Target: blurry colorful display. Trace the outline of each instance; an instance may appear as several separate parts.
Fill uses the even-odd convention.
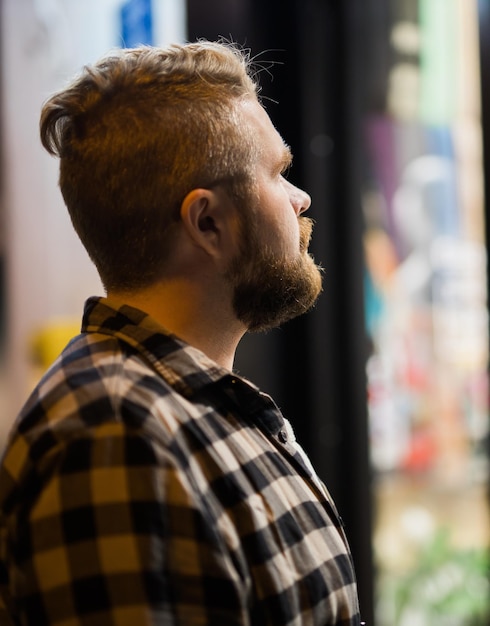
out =
[[[460,626],[488,624],[488,563],[486,559],[490,530],[487,490],[489,475],[488,452],[489,421],[488,402],[488,363],[487,246],[484,236],[484,205],[480,111],[478,31],[478,8],[476,0],[408,0],[390,5],[390,65],[387,69],[383,104],[368,111],[365,123],[367,151],[364,201],[366,270],[365,277],[366,324],[372,350],[367,367],[371,462],[375,476],[376,532],[374,542],[378,571],[378,626],[435,626],[439,624]],[[414,592],[425,574],[419,570],[424,557],[435,551],[445,556],[427,579],[440,577],[441,585],[430,596]],[[470,573],[460,567],[464,554],[474,566]]]

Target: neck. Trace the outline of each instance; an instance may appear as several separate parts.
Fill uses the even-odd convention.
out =
[[[108,300],[115,308],[124,304],[140,309],[149,315],[167,330],[201,351],[224,368],[232,370],[236,349],[240,340],[246,332],[245,327],[235,317],[231,305],[227,306],[227,298],[223,298],[223,294],[214,294],[211,290],[197,289],[185,281],[170,281],[140,291],[131,293],[108,292]]]

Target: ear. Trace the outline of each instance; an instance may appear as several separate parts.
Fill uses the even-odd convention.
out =
[[[236,213],[231,201],[223,190],[198,188],[189,192],[182,203],[180,213],[183,226],[194,244],[202,249],[214,258],[218,258],[228,254],[234,243],[234,232],[236,224]]]

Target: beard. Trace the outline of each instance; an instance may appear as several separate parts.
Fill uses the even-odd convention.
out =
[[[322,290],[321,269],[308,252],[313,223],[311,219],[299,216],[300,238],[300,247],[298,256],[292,260],[280,257],[269,248],[260,242],[259,230],[250,217],[244,217],[242,225],[243,244],[240,252],[230,265],[227,275],[233,286],[233,306],[236,317],[247,326],[249,332],[257,332],[269,330],[310,310],[316,302]]]

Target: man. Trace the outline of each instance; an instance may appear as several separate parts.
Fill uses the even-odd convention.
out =
[[[75,228],[101,276],[108,297],[87,300],[80,335],[70,343],[36,388],[15,424],[0,470],[0,536],[1,624],[76,626],[219,625],[359,625],[355,576],[341,523],[329,495],[296,442],[290,427],[270,398],[232,372],[235,349],[244,332],[270,328],[311,308],[321,289],[320,271],[307,251],[312,223],[302,215],[311,199],[283,177],[292,157],[261,105],[246,55],[229,45],[202,42],[189,45],[119,51],[86,69],[69,87],[47,100],[41,115],[41,139],[48,151],[60,157],[60,187]]]

